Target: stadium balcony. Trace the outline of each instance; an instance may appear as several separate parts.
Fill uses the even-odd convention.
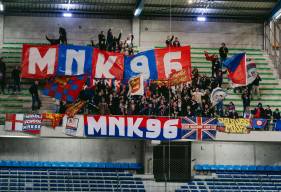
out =
[[[273,108],[281,108],[281,87],[278,82],[279,80],[276,75],[270,57],[264,53],[262,49],[246,48],[229,48],[229,56],[239,52],[247,51],[247,55],[254,59],[254,60],[257,65],[257,69],[262,79],[260,85],[261,95],[261,99],[251,101],[251,106],[255,107],[260,101],[264,106],[269,105]],[[0,124],[4,124],[4,113],[29,113],[31,110],[31,98],[28,89],[32,81],[23,78],[22,83],[22,89],[21,93],[13,94],[0,95]],[[21,64],[22,45],[25,43],[30,44],[46,44],[46,42],[28,42],[26,39],[21,42],[4,42],[1,51],[5,62],[7,66],[7,84],[11,83],[10,78],[10,73],[15,66]],[[211,75],[211,62],[205,60],[204,51],[207,50],[211,54],[218,52],[218,48],[192,47],[191,44],[191,54],[192,68],[198,68],[200,74]],[[232,91],[228,91],[230,92],[224,103],[226,104],[231,101],[235,104],[237,112],[241,115],[243,107],[240,93],[235,93]],[[42,96],[42,107],[39,112],[53,112],[55,107],[54,104],[50,97]],[[229,84],[225,74],[224,84]]]
[[[143,192],[145,191],[143,183],[141,179],[133,176],[133,174],[128,172],[130,170],[137,170],[141,168],[141,165],[134,163],[107,163],[85,162],[44,162],[22,161],[0,161],[0,191],[45,191],[65,191],[69,192],[74,191],[98,191],[96,192],[104,191],[108,192],[113,191],[124,191]]]

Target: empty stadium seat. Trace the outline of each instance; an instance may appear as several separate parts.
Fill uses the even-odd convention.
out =
[[[145,192],[142,180],[139,178],[135,178],[132,173],[123,172],[125,170],[142,168],[139,164],[121,163],[97,163],[93,162],[89,163],[83,162],[42,162],[20,161],[0,161],[0,191],[78,191],[114,191],[114,189],[120,189],[120,191],[128,191]]]

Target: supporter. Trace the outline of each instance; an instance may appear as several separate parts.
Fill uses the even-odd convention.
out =
[[[206,94],[204,93],[203,93],[198,89],[200,88],[196,88],[195,92],[194,92],[191,94],[195,97],[194,98],[199,105],[202,105],[202,96]]]
[[[172,44],[174,37],[174,35],[171,36],[173,37],[167,36],[166,42],[164,43],[166,43],[166,47],[172,47],[173,46],[173,42]]]
[[[98,36],[98,45],[99,49],[104,50],[106,50],[106,39],[103,31],[102,30]]]
[[[5,61],[4,63],[2,56],[0,59],[0,79],[1,93],[3,94],[5,93],[6,81],[6,66]]]
[[[246,109],[246,108],[250,106],[250,97],[249,93],[247,89],[245,89],[242,94],[241,96],[243,103],[243,115],[244,117],[244,113]]]
[[[273,123],[274,123],[281,118],[280,116],[280,112],[278,108],[276,108],[273,113]]]
[[[64,114],[66,110],[66,103],[64,101],[60,101],[59,113],[62,114]]]
[[[207,117],[214,117],[214,110],[213,109],[215,108],[211,107],[210,106],[208,103],[205,103],[203,107],[202,114],[202,116]]]
[[[245,111],[244,112],[243,117],[247,119],[250,119],[252,115],[251,112],[250,107],[246,107]]]
[[[99,110],[101,115],[104,115],[109,114],[109,109],[108,105],[105,100],[105,98],[102,98],[101,101],[98,106]]]
[[[225,43],[222,43],[220,49],[219,47],[220,61],[222,65],[223,65],[223,64],[227,57],[228,53],[228,48],[227,48]]]
[[[269,105],[267,105],[266,109],[264,111],[265,117],[267,120],[267,125],[265,126],[265,130],[269,130],[269,126],[271,121],[272,115],[272,111]]]
[[[67,43],[67,34],[65,29],[61,27],[59,29],[59,38],[57,39],[50,39],[46,34],[46,38],[50,43],[51,45],[64,44],[66,45]]]
[[[119,46],[122,34],[122,32],[120,32],[118,36],[119,37],[115,37],[114,35],[113,40],[113,51],[116,52],[121,52],[119,51],[118,50]]]
[[[21,91],[20,84],[20,74],[21,72],[18,66],[17,66],[12,70],[11,75],[11,76],[13,80],[13,86],[14,84],[13,89],[14,92],[18,91],[19,92]]]
[[[237,118],[238,117],[238,113],[236,112],[234,103],[232,102],[231,101],[227,107],[227,116],[230,118]]]
[[[257,76],[255,80],[253,81],[252,86],[252,94],[251,95],[253,99],[253,95],[255,95],[256,94],[259,100],[261,97],[260,91],[259,88],[259,84],[261,80],[262,82],[262,80],[258,73],[257,72]]]
[[[218,101],[216,105],[216,114],[221,117],[225,116],[224,115],[224,111],[223,106],[224,108],[223,101],[223,97],[221,94],[218,99]]]
[[[173,42],[173,47],[180,47],[181,46],[179,41],[177,36],[176,38],[175,36],[175,40]]]
[[[223,81],[223,74],[227,72],[224,72],[220,69],[219,69],[217,74],[216,75],[215,81],[219,87],[222,87]]]
[[[107,37],[106,41],[107,51],[113,51],[113,43],[114,39],[112,38],[114,38],[112,32],[111,28],[110,28],[107,33]]]
[[[221,68],[221,66],[220,62],[218,58],[218,55],[216,54],[208,55],[210,54],[206,51],[204,51],[205,57],[207,61],[211,61],[212,63],[212,77],[215,77],[215,74],[217,74],[219,69]]]
[[[66,46],[67,42],[67,34],[65,29],[61,27],[60,26],[59,31],[60,37],[59,35],[60,42],[61,44],[65,44]]]
[[[134,35],[132,34],[130,34],[125,41],[124,46],[124,51],[125,55],[133,55],[134,53],[133,48],[134,44],[133,46]]]
[[[32,111],[33,111],[37,110],[41,108],[41,101],[39,97],[38,90],[38,86],[39,82],[38,81],[34,81],[29,89],[29,91],[32,97]]]
[[[98,48],[98,46],[93,39],[92,41],[91,39],[91,46],[95,48]]]
[[[257,107],[253,110],[253,117],[256,118],[264,118],[265,116],[265,112],[264,108],[263,108],[261,103],[258,103]]]

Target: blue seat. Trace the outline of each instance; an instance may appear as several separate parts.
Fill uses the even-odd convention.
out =
[[[266,167],[267,166],[257,166],[257,169],[255,170],[260,171],[265,171]]]
[[[203,166],[200,164],[196,164],[195,166],[194,164],[194,169],[198,171],[202,171],[203,170]]]
[[[241,166],[239,165],[234,165],[233,168],[234,171],[241,171]]]
[[[203,166],[203,170],[205,171],[209,171],[211,167],[210,165],[204,164],[205,165],[201,165]]]

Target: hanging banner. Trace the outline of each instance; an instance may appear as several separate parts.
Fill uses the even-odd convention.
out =
[[[163,80],[167,79],[171,76],[170,75],[178,71],[185,69],[188,77],[191,77],[191,65],[190,50],[190,46],[186,46],[182,47],[172,47],[159,49],[155,49],[155,56],[157,65],[158,75],[158,79]]]
[[[250,120],[248,119],[241,118],[237,119],[225,118],[218,118],[218,126],[217,130],[222,132],[229,133],[246,134],[247,134],[251,131],[249,131],[250,125]]]
[[[125,56],[124,63],[125,66],[124,77],[125,80],[128,80],[136,76],[142,75],[144,80],[145,81],[150,79],[153,80],[157,80],[158,78],[158,76],[156,64],[154,50],[149,50],[147,51],[141,52],[133,56]]]
[[[97,49],[94,49],[93,59],[92,63],[96,63],[93,66],[92,78],[99,78],[116,79],[120,80],[123,79],[124,67],[124,59],[123,54],[111,52],[109,52]]]
[[[65,134],[71,136],[77,136],[77,132],[79,124],[79,120],[78,118],[74,118],[68,117],[67,120],[65,130]]]
[[[171,119],[166,117],[162,117],[154,118],[146,116],[108,116],[88,115],[84,115],[85,132],[85,136],[92,137],[97,137],[132,138],[137,139],[160,140],[175,140],[181,138],[181,123],[180,119]]]
[[[181,118],[182,126],[182,139],[197,140],[201,140],[199,141],[206,140],[214,140],[216,136],[217,120],[216,118],[196,117],[183,117]]]
[[[42,115],[38,114],[6,114],[5,126],[5,130],[10,131],[15,131],[28,133],[33,134],[40,134],[42,121]]]
[[[56,71],[58,62],[58,46],[56,45],[31,45],[25,44],[23,45],[22,54],[22,66],[21,77],[24,78],[39,79],[43,79],[56,75]]]
[[[143,78],[142,76],[138,76],[136,77],[135,77],[129,80],[128,84],[129,86],[129,93],[131,96],[136,95],[143,95],[144,93],[144,85]]]
[[[40,134],[41,130],[42,119],[42,115],[40,114],[25,114],[24,117],[22,131],[25,132],[33,134]]]
[[[188,70],[189,69],[183,69],[180,71],[178,71],[171,74],[169,80],[169,85],[172,86],[178,85],[192,81],[191,80],[191,75]]]
[[[92,69],[92,60],[93,48],[88,46],[65,45],[60,45],[59,47],[58,66],[57,75],[64,76],[64,75],[68,76],[81,75],[91,75]]]
[[[61,125],[63,117],[64,117],[64,114],[48,113],[43,113],[42,116],[42,125],[47,126],[52,126],[50,127],[54,128]]]
[[[46,46],[47,45],[28,45],[24,44],[22,52],[22,78],[43,79],[53,76],[69,76],[88,75],[93,78],[107,78],[127,81],[133,77],[140,75],[143,75],[144,81],[149,80],[165,80],[169,79],[170,75],[175,73],[175,72],[184,70],[184,73],[189,74],[184,77],[191,77],[190,47],[186,46],[174,48],[155,49],[142,52],[132,56],[124,56],[123,54],[104,51],[87,46],[65,45],[54,46],[50,45]]]

